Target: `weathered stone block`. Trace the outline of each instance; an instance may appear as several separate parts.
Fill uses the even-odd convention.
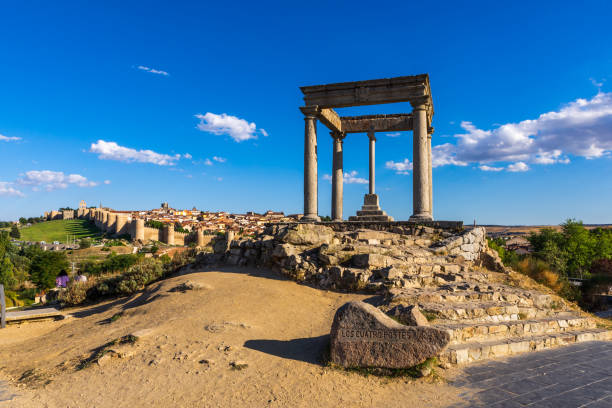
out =
[[[405,306],[401,305],[397,305],[388,312],[389,315],[394,317],[400,322],[408,326],[429,326],[429,323],[425,317],[421,312],[417,305],[411,305]]]
[[[292,229],[288,229],[282,234],[279,237],[281,241],[295,245],[310,245],[315,246],[325,244],[330,244],[334,236],[334,231],[330,228],[325,226],[313,224],[299,224]]]
[[[431,357],[439,355],[445,348],[450,340],[450,335],[445,331],[430,327],[410,327],[399,324],[373,306],[362,302],[351,302],[344,305],[336,312],[331,331],[331,358],[334,363],[347,367],[371,367],[404,368],[410,367],[420,363]]]
[[[393,258],[383,255],[375,253],[366,253],[362,254],[357,254],[353,256],[352,261],[353,265],[360,268],[382,268],[393,265],[395,263]]]
[[[296,254],[296,248],[289,244],[282,244],[275,247],[272,253],[272,257],[275,258],[286,258],[292,255]]]
[[[404,275],[405,271],[402,269],[395,267],[390,267],[379,271],[380,276],[384,279],[393,280],[397,279],[401,279]]]

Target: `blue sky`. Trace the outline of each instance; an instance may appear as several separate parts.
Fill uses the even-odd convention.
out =
[[[4,1],[0,9],[0,220],[39,215],[46,210],[70,205],[102,203],[120,210],[152,208],[167,200],[172,206],[236,212],[273,209],[293,213],[302,212],[304,118],[298,108],[303,103],[299,86],[429,73],[434,103],[434,218],[504,224],[558,224],[570,216],[591,223],[612,223],[612,31],[609,27],[611,2],[463,2],[307,2],[86,2]],[[397,219],[407,219],[412,212],[412,134],[377,135],[377,188],[383,209]],[[367,191],[368,145],[366,134],[350,134],[345,140],[345,218],[355,213]],[[319,213],[330,214],[331,184],[325,177],[331,170],[331,139],[325,126],[319,124]],[[339,110],[340,114],[411,112],[408,103]]]

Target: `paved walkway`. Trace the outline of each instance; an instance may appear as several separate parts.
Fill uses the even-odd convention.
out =
[[[555,408],[574,408],[578,407],[599,408],[612,408],[612,342],[588,342],[524,355],[465,367],[465,375],[452,383],[461,388],[461,395],[466,402],[453,407],[475,407],[506,408],[522,407]]]
[[[62,318],[63,316],[62,312],[58,309],[54,307],[44,307],[42,308],[37,308],[15,311],[7,311],[6,316],[7,322],[32,320],[50,318]]]

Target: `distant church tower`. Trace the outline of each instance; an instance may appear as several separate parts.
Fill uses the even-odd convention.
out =
[[[84,200],[81,200],[79,205],[79,209],[84,209],[88,208],[86,206],[86,204]]]

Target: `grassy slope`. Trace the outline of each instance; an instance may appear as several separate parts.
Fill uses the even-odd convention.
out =
[[[75,220],[57,220],[44,222],[32,225],[33,226],[20,229],[22,240],[31,241],[44,241],[48,243],[55,241],[66,242],[67,235],[74,236],[78,239],[86,237],[99,237],[101,233],[93,224],[86,220],[73,219]]]

